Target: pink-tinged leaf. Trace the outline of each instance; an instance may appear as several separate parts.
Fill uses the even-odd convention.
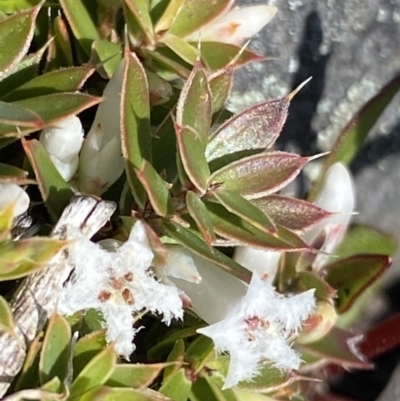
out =
[[[341,260],[324,267],[327,272],[326,280],[331,286],[337,290],[338,297],[337,304],[337,309],[339,313],[344,313],[351,307],[356,300],[363,292],[367,288],[381,276],[391,265],[391,259],[386,255],[359,254]]]
[[[126,171],[129,184],[136,201],[143,210],[145,201],[143,186],[138,180],[135,169],[140,168],[144,160],[151,162],[152,153],[151,148],[150,119],[150,105],[148,85],[146,75],[143,67],[135,54],[126,53],[125,58],[125,65],[121,97],[121,133],[122,151],[126,164]]]
[[[167,187],[167,183],[163,180],[150,163],[144,159],[141,168],[135,170],[138,178],[141,183],[146,191],[150,202],[155,212],[160,216],[164,217],[173,213],[173,208],[171,198],[169,191]]]
[[[225,68],[217,71],[208,77],[209,86],[212,100],[212,112],[213,114],[222,109],[226,102],[230,92],[233,80],[233,66],[229,66]]]
[[[79,90],[95,70],[91,67],[73,67],[69,68],[66,68],[50,72],[39,76],[24,84],[8,94],[2,99],[12,102],[24,99],[57,93],[68,92],[74,92]]]
[[[204,240],[207,244],[209,244],[216,239],[213,229],[212,221],[205,205],[195,193],[191,191],[188,191],[186,197],[186,203],[188,211],[190,215],[194,220],[198,228],[201,233]]]
[[[60,67],[71,66],[73,65],[73,55],[70,37],[66,23],[61,15],[59,15],[54,19],[53,24],[53,28],[52,33],[54,36],[54,40],[50,43],[49,54],[47,58],[48,60],[46,67],[46,71],[50,71]]]
[[[61,176],[51,160],[46,150],[38,140],[27,141],[23,140],[22,142],[25,152],[34,171],[36,179],[38,183],[40,192],[50,213],[54,219],[58,219],[69,202],[74,195],[74,193],[70,187]]]
[[[302,291],[306,291],[310,289],[315,289],[315,297],[320,300],[327,300],[336,297],[336,291],[329,284],[316,274],[312,272],[308,271],[303,271],[298,273],[299,282],[300,290]]]
[[[249,156],[229,164],[214,172],[211,176],[208,182],[208,187],[218,186],[235,192],[249,199],[256,199],[268,195],[277,191],[284,187],[296,177],[309,159],[305,157],[301,157],[297,155],[284,152],[270,152]]]
[[[361,148],[369,132],[393,98],[400,89],[400,74],[381,89],[381,91],[366,103],[352,118],[340,134],[327,158],[325,160],[320,175],[309,194],[309,199],[314,200],[323,185],[323,178],[330,166],[337,162],[340,162],[347,165],[351,163]]]
[[[206,205],[211,216],[215,232],[222,237],[234,242],[238,246],[248,245],[255,248],[268,250],[293,252],[298,251],[309,251],[310,249],[299,237],[282,227],[277,227],[277,235],[270,235],[258,229],[240,217],[229,212],[221,205],[211,202],[207,202]]]
[[[0,21],[0,49],[2,49],[0,53],[0,80],[4,79],[8,75],[9,75],[22,59],[28,50],[34,31],[36,18],[39,11],[40,7],[35,7],[33,9],[13,15]]]
[[[263,232],[274,235],[277,231],[274,223],[267,214],[249,201],[238,194],[237,193],[219,188],[213,191],[211,191],[221,204],[230,212],[238,216]]]
[[[201,42],[201,56],[203,61],[209,70],[216,71],[227,66],[235,60],[234,67],[236,68],[241,67],[247,64],[258,61],[262,61],[266,59],[266,57],[257,54],[249,50],[245,49],[244,50],[240,47],[235,45],[217,42]],[[196,44],[192,42],[192,46]]]
[[[165,31],[168,30],[174,21],[180,10],[180,9],[185,2],[185,0],[171,0],[165,10],[161,17],[159,19],[154,29],[156,33],[161,34]]]
[[[205,71],[199,60],[195,65],[181,92],[177,106],[176,117],[176,121],[177,125],[184,128],[188,128],[196,134],[205,148],[209,138],[212,110],[211,96]]]
[[[44,123],[40,116],[34,112],[30,110],[20,106],[12,103],[7,103],[0,100],[0,123],[3,124],[14,125],[12,126],[21,127],[32,128],[37,130],[43,127]]]
[[[75,115],[86,109],[98,104],[101,100],[100,98],[78,93],[58,93],[49,95],[35,97],[18,101],[11,104],[14,104],[28,109],[39,115],[44,122],[43,128],[49,125],[53,125],[58,121],[70,116]],[[37,130],[33,128],[26,128],[19,130],[13,126],[0,123],[0,136],[16,136],[20,137],[21,132],[24,135]]]
[[[261,150],[269,148],[274,144],[280,133],[286,120],[288,112],[289,101],[286,97],[282,99],[269,101],[252,107],[231,118],[218,128],[218,130],[212,134],[206,152],[207,161],[213,160],[229,154],[247,150],[257,149]]]
[[[257,34],[275,15],[277,11],[277,8],[266,5],[257,5],[253,6],[239,8],[235,8],[226,13],[201,30],[201,40],[205,42],[211,42],[215,41],[219,42],[228,43],[240,46],[248,39]],[[190,36],[187,40],[197,40],[196,33]]]
[[[189,64],[194,65],[198,57],[198,53],[195,47],[190,44],[184,40],[176,36],[166,33],[160,40],[161,43],[163,43],[174,52],[183,60]]]
[[[176,401],[187,401],[189,397],[192,385],[192,380],[187,376],[186,369],[182,367],[166,380],[164,380],[161,386],[158,391],[169,399]]]
[[[93,41],[101,39],[100,35],[97,29],[97,26],[94,20],[95,13],[92,8],[95,4],[84,0],[60,0],[60,3],[62,10],[66,17],[73,33],[80,45],[87,55],[90,55]]]
[[[146,37],[149,44],[154,44],[154,36],[153,25],[150,17],[149,10],[149,1],[144,1],[124,0],[124,3],[129,10],[135,18],[136,22]]]
[[[210,4],[209,0],[186,0],[180,8],[178,13],[171,26],[168,31],[168,33],[181,37],[185,37],[199,30],[211,22],[230,9],[233,4],[234,0],[214,0],[212,4]]]
[[[305,201],[294,198],[277,195],[272,195],[252,200],[253,204],[270,216],[273,221],[291,230],[298,231],[302,231],[307,229],[327,217],[331,216],[331,213],[325,211],[315,205]]]
[[[295,348],[321,360],[327,364],[332,363],[343,367],[346,369],[373,369],[373,364],[366,361],[364,356],[359,349],[359,345],[362,340],[362,336],[351,333],[334,327],[327,335],[320,340],[309,344],[296,344]],[[302,358],[306,357],[304,354]]]
[[[249,282],[250,278],[250,273],[243,267],[221,252],[214,248],[210,248],[204,241],[187,229],[173,222],[163,221],[162,227],[166,234],[173,239],[196,254],[212,262],[229,273],[243,281]]]
[[[204,149],[205,147],[197,133],[188,128],[177,126],[175,128],[179,153],[184,169],[193,184],[201,193],[205,193],[207,186],[207,182],[210,176],[210,172],[209,167],[204,155]]]

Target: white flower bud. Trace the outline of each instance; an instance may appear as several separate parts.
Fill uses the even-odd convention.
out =
[[[20,187],[16,184],[12,183],[0,183],[0,210],[3,209],[12,203],[14,206],[14,218],[26,212],[29,206],[30,201],[29,197],[25,191]]]

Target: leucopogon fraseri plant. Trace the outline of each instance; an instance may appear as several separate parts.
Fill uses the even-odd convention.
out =
[[[0,21],[0,37],[13,43],[0,59],[0,155],[5,163],[0,164],[0,250],[2,282],[25,278],[24,284],[62,252],[73,269],[57,294],[56,311],[31,345],[19,376],[0,380],[2,394],[9,387],[9,397],[75,400],[110,399],[197,401],[218,400],[316,400],[328,391],[317,383],[329,377],[333,365],[350,369],[371,368],[363,339],[337,323],[357,306],[358,297],[389,267],[393,244],[391,238],[370,228],[347,229],[354,206],[354,188],[347,168],[371,126],[400,87],[396,77],[349,122],[323,165],[307,201],[283,195],[280,191],[297,177],[304,166],[318,156],[306,157],[273,148],[283,127],[294,92],[281,99],[267,101],[233,116],[225,107],[235,68],[264,58],[247,49],[244,43],[274,17],[277,8],[261,5],[235,9],[232,0],[199,0],[109,1],[61,0],[56,4],[21,2],[18,7],[8,3],[0,8],[7,17]],[[117,209],[111,220],[91,241],[72,227],[64,232],[67,241],[46,237],[76,193],[115,202]],[[0,335],[14,333],[13,317],[5,299],[12,300],[12,287],[0,299]],[[33,218],[40,235],[23,238],[14,234]]]

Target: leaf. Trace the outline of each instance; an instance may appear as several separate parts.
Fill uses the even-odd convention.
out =
[[[311,289],[315,289],[315,297],[320,300],[329,300],[336,297],[336,292],[329,284],[316,274],[312,272],[308,271],[303,271],[298,273],[298,275],[300,286],[302,292]]]
[[[32,111],[17,105],[0,101],[0,123],[4,124],[8,124],[23,127],[28,127],[33,128],[37,130],[43,127],[44,124],[41,118],[37,114]]]
[[[163,381],[165,381],[169,379],[173,374],[177,372],[182,365],[184,361],[185,349],[185,344],[183,340],[184,339],[179,339],[175,342],[174,346],[168,356],[167,361],[168,362],[176,362],[172,365],[164,368]]]
[[[87,0],[60,0],[60,4],[75,37],[78,41],[80,45],[87,55],[90,55],[92,42],[101,38],[97,30],[97,25],[94,19],[93,3]]]
[[[106,385],[114,387],[129,387],[137,389],[145,388],[150,386],[160,373],[166,366],[171,366],[167,363],[157,363],[155,364],[119,364],[115,367],[114,371],[106,383]]]
[[[279,135],[286,120],[288,112],[289,102],[288,97],[283,99],[268,101],[252,107],[234,116],[219,127],[212,135],[206,150],[206,156],[208,161],[219,158],[228,154],[255,149],[262,150],[272,147]]]
[[[136,174],[139,180],[145,189],[148,196],[151,204],[155,212],[160,216],[164,217],[173,213],[173,207],[170,194],[168,189],[167,184],[160,176],[149,162],[144,159],[142,165],[140,169],[136,169]]]
[[[163,43],[183,60],[191,65],[195,64],[198,57],[198,53],[195,47],[190,44],[186,41],[174,35],[167,33],[161,37],[160,42]]]
[[[211,218],[204,204],[196,194],[192,191],[188,191],[186,195],[186,206],[190,215],[194,220],[206,243],[209,244],[216,239],[215,235],[213,231],[213,226]]]
[[[0,209],[0,243],[7,240],[11,240],[11,230],[13,226],[14,212],[14,204],[12,203],[7,205],[7,206]]]
[[[26,10],[38,5],[42,1],[40,0],[2,0],[0,3],[0,9],[3,13],[10,14]]]
[[[335,163],[340,162],[346,165],[350,164],[361,148],[369,132],[372,128],[385,109],[399,90],[400,88],[400,75],[398,75],[382,88],[380,92],[367,102],[351,119],[347,124],[338,137],[331,151],[325,160],[319,176],[312,188],[309,195],[309,199],[313,200],[320,191],[323,181],[324,176],[329,167]]]
[[[211,215],[214,227],[214,231],[219,235],[227,239],[232,241],[237,245],[247,245],[256,248],[268,250],[293,252],[298,251],[310,251],[310,249],[299,237],[282,227],[277,226],[277,235],[270,235],[258,229],[238,216],[233,214],[228,211],[221,205],[211,202],[207,202],[206,205],[208,210]]]
[[[213,74],[208,77],[209,86],[212,100],[212,112],[213,114],[222,109],[226,103],[230,92],[233,80],[233,68],[230,66],[226,67],[217,71]],[[209,145],[208,143],[206,150],[206,157]]]
[[[168,380],[164,381],[159,390],[160,393],[165,395],[165,396],[169,397],[175,401],[187,401],[191,388],[192,383],[187,377],[184,368],[181,368],[171,376]]]
[[[211,360],[215,359],[215,349],[214,344],[211,338],[201,335],[190,344],[185,355],[185,359],[189,364],[195,375],[202,371],[207,363]]]
[[[248,222],[253,226],[268,234],[275,234],[277,230],[274,223],[266,213],[238,194],[232,191],[218,188],[214,191],[211,191],[223,206],[230,212]]]
[[[72,67],[70,68],[66,68],[54,71],[41,75],[22,85],[6,95],[3,99],[12,102],[29,98],[65,92],[74,92],[79,90],[94,71],[94,69],[90,67]]]
[[[70,387],[70,398],[83,394],[88,391],[107,382],[107,380],[111,377],[116,365],[116,355],[113,346],[108,346],[108,347],[91,359],[91,360],[79,374]]]
[[[167,33],[181,37],[185,37],[192,33],[197,31],[225,12],[229,10],[233,3],[233,0],[215,0],[210,8],[209,0],[186,0],[180,8],[179,12],[177,15]]]
[[[201,44],[201,57],[208,69],[212,71],[216,71],[227,66],[234,61],[233,66],[237,68],[253,62],[265,60],[267,58],[253,52],[235,45],[226,43],[202,41]]]
[[[348,230],[345,237],[338,247],[335,251],[335,255],[336,255],[342,258],[362,253],[380,254],[393,256],[396,252],[397,246],[395,239],[390,235],[382,232],[372,227],[360,225],[355,225]]]
[[[39,10],[39,6],[32,9],[21,13],[19,13],[0,21],[0,47],[2,50],[0,53],[0,80],[4,79],[22,59],[28,50],[34,32],[35,22]]]
[[[250,273],[244,268],[216,249],[208,247],[203,241],[189,230],[173,222],[169,222],[163,221],[162,227],[168,236],[174,239],[179,243],[198,255],[214,263],[234,276],[244,281],[248,282]]]
[[[23,146],[30,163],[35,173],[35,176],[38,182],[40,192],[52,217],[58,219],[69,202],[74,195],[73,191],[61,176],[51,160],[46,150],[38,140],[33,140],[27,141],[23,140]]]
[[[73,53],[69,34],[66,22],[64,20],[60,14],[54,19],[53,24],[53,30],[54,40],[51,42],[50,47],[48,59],[47,70],[50,71],[60,67],[71,66],[73,65]]]
[[[65,318],[55,313],[54,313],[50,319],[46,331],[40,355],[39,370],[40,383],[43,384],[57,377],[62,382],[67,378],[69,365],[71,337],[71,329]]]
[[[63,248],[68,244],[68,242],[47,238],[34,237],[32,238],[9,242],[4,242],[0,244],[0,281],[12,280],[23,277],[43,268],[47,262],[51,259]]]
[[[185,0],[172,0],[168,3],[167,7],[162,15],[159,19],[154,29],[156,33],[161,33],[169,29],[176,17],[179,12],[180,9],[185,2]]]
[[[115,72],[122,59],[122,53],[120,44],[113,43],[107,40],[97,40],[93,42],[92,49],[92,58],[96,68],[103,77],[110,79]]]
[[[14,331],[15,325],[12,312],[6,300],[1,296],[0,297],[0,332],[5,331],[13,335]]]
[[[7,182],[19,184],[22,184],[27,182],[27,178],[28,172],[25,171],[13,166],[1,163],[0,164],[0,181],[3,182]]]
[[[98,98],[83,94],[75,93],[58,93],[49,95],[35,97],[18,101],[11,104],[17,105],[30,110],[39,115],[44,122],[45,126],[53,124],[60,120],[69,116],[77,114],[84,110],[97,104],[102,100]],[[0,137],[7,136],[20,136],[20,133],[26,134],[38,130],[32,128],[19,130],[12,126],[3,124],[0,123]]]
[[[303,231],[311,227],[327,217],[331,216],[331,213],[325,211],[313,204],[299,199],[278,195],[271,195],[252,200],[251,202],[269,216],[275,222],[291,230],[298,231]]]
[[[115,388],[104,386],[100,386],[90,390],[84,394],[79,398],[79,401],[123,401],[127,400],[132,401],[172,401],[171,399],[164,397],[159,393],[149,389],[143,390],[137,390],[129,388]]]
[[[144,53],[153,59],[155,70],[161,75],[165,74],[176,75],[185,79],[186,80],[190,74],[190,70],[192,69],[192,66],[183,60],[175,53],[166,46],[163,47],[159,46],[154,51],[145,50]]]
[[[149,12],[149,0],[144,1],[124,0],[124,3],[132,14],[140,28],[145,35],[150,45],[154,45],[154,34],[153,27]],[[128,27],[129,25],[129,18],[128,20]]]
[[[285,186],[297,176],[309,159],[297,155],[284,152],[270,152],[249,156],[223,167],[212,174],[208,182],[208,187],[217,186],[235,192],[249,199],[259,198],[277,191]]]
[[[107,343],[105,337],[105,330],[98,330],[100,331],[95,331],[80,338],[75,345],[74,351],[73,364],[73,371],[74,377],[78,376],[79,374],[89,362],[93,358],[98,354],[104,349],[106,348]]]
[[[150,108],[149,93],[146,75],[142,65],[135,54],[129,54],[127,53],[125,57],[125,66],[121,97],[121,131],[122,151],[125,159],[127,176],[130,187],[137,202],[141,191],[144,192],[143,188],[136,176],[135,168],[140,168],[144,159],[150,162],[152,154],[151,147],[150,124]]]
[[[336,305],[339,313],[344,313],[349,309],[361,293],[380,277],[387,268],[391,265],[391,261],[389,257],[385,255],[358,254],[328,265],[323,268],[327,271],[326,282],[337,290],[338,297]]]

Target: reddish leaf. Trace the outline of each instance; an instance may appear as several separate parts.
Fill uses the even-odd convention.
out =
[[[299,199],[277,195],[272,195],[252,200],[252,203],[262,210],[271,217],[273,221],[289,229],[294,230],[303,231],[317,223],[323,219],[332,215],[313,204]]]
[[[284,152],[272,152],[253,155],[241,159],[221,168],[212,174],[208,182],[210,187],[217,186],[236,192],[249,199],[259,198],[275,192],[284,187],[296,177],[309,159],[297,155]]]
[[[339,313],[344,313],[350,308],[361,293],[380,277],[383,273],[391,264],[390,258],[386,255],[358,254],[325,266],[327,273],[326,280],[332,287],[336,289],[338,294],[337,309]]]

